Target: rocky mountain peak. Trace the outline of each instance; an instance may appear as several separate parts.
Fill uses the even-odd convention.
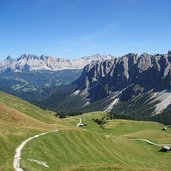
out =
[[[10,57],[12,56],[6,56],[8,57],[4,60],[8,61],[12,61],[14,60]]]

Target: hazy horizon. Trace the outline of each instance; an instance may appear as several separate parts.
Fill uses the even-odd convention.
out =
[[[99,53],[87,55],[80,56],[76,58],[72,58],[59,56],[53,56],[45,54],[41,54],[39,55],[35,54],[25,53],[22,54],[17,57],[13,57],[10,55],[5,56],[7,57],[1,58],[0,57],[0,61],[4,60],[8,57],[10,56],[11,58],[15,60],[16,59],[22,56],[23,55],[32,55],[37,56],[39,57],[43,55],[43,56],[47,56],[55,58],[68,59],[72,60],[79,59],[85,57],[90,57],[94,55],[103,55],[101,56],[113,55],[111,56],[118,58],[116,57],[121,57],[130,53],[138,54],[139,56],[143,54],[144,53],[151,54],[149,55],[162,54],[167,54],[170,49],[165,52],[163,53],[158,52],[156,53],[151,53],[145,52],[141,53],[131,52],[127,53],[117,56],[113,54],[101,54]]]

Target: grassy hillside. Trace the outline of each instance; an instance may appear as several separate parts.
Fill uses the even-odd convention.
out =
[[[133,171],[141,170],[146,171],[148,170],[153,171],[162,170],[164,171],[171,170],[170,161],[171,157],[171,153],[165,153],[159,152],[160,147],[150,145],[145,142],[131,140],[130,137],[139,138],[146,138],[157,143],[167,143],[171,142],[171,130],[168,128],[166,132],[161,130],[163,125],[158,123],[152,122],[132,121],[120,120],[108,121],[102,128],[92,121],[92,118],[101,118],[105,113],[90,113],[79,116],[63,119],[66,121],[70,121],[74,125],[76,125],[80,118],[89,125],[85,127],[73,130],[61,131],[41,137],[28,145],[23,149],[22,158],[22,166],[25,170],[30,171],[49,170],[53,171],[58,170],[65,171],[72,170],[70,171],[95,170],[135,170]],[[49,168],[47,168],[29,160],[31,159],[46,162]]]
[[[27,138],[36,134],[50,130],[57,129],[68,129],[67,124],[66,122],[65,127],[62,120],[60,120],[53,116],[53,112],[45,111],[27,102],[23,101],[20,99],[4,93],[0,92],[0,171],[11,171],[13,170],[12,165],[13,158],[14,156],[15,150],[20,143]]]
[[[24,101],[19,98],[17,98],[11,95],[0,92],[0,103],[1,103],[10,107],[26,114],[27,114],[27,115],[44,122],[47,123],[54,123],[55,121],[54,117],[51,115],[54,113],[51,114],[48,112],[39,108],[39,107],[33,105],[28,102]]]

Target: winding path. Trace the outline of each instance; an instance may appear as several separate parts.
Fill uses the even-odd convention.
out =
[[[82,122],[81,117],[80,120],[76,127],[79,127]]]
[[[16,171],[25,171],[21,168],[20,167],[20,162],[21,156],[21,152],[24,146],[30,141],[41,136],[51,133],[59,131],[57,130],[52,130],[54,131],[46,132],[42,133],[29,138],[24,141],[17,147],[13,162],[13,166],[15,170]]]
[[[157,144],[150,141],[146,139],[140,139],[136,138],[138,139],[132,139],[131,137],[131,140],[140,141],[144,141],[152,145],[162,147],[166,145],[169,146],[171,146],[171,144]]]

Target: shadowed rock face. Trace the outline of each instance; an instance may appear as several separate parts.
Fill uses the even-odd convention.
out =
[[[89,94],[88,98],[92,100],[98,100],[106,97],[113,92],[119,91],[123,91],[122,96],[121,94],[122,99],[128,99],[139,94],[141,94],[150,90],[154,90],[158,91],[165,90],[169,90],[171,87],[171,55],[170,50],[167,55],[160,54],[152,55],[145,53],[140,56],[136,54],[128,54],[120,58],[116,58],[100,62],[100,61],[93,62],[85,67],[84,68],[81,77],[75,82],[78,86],[78,90],[86,90]]]

